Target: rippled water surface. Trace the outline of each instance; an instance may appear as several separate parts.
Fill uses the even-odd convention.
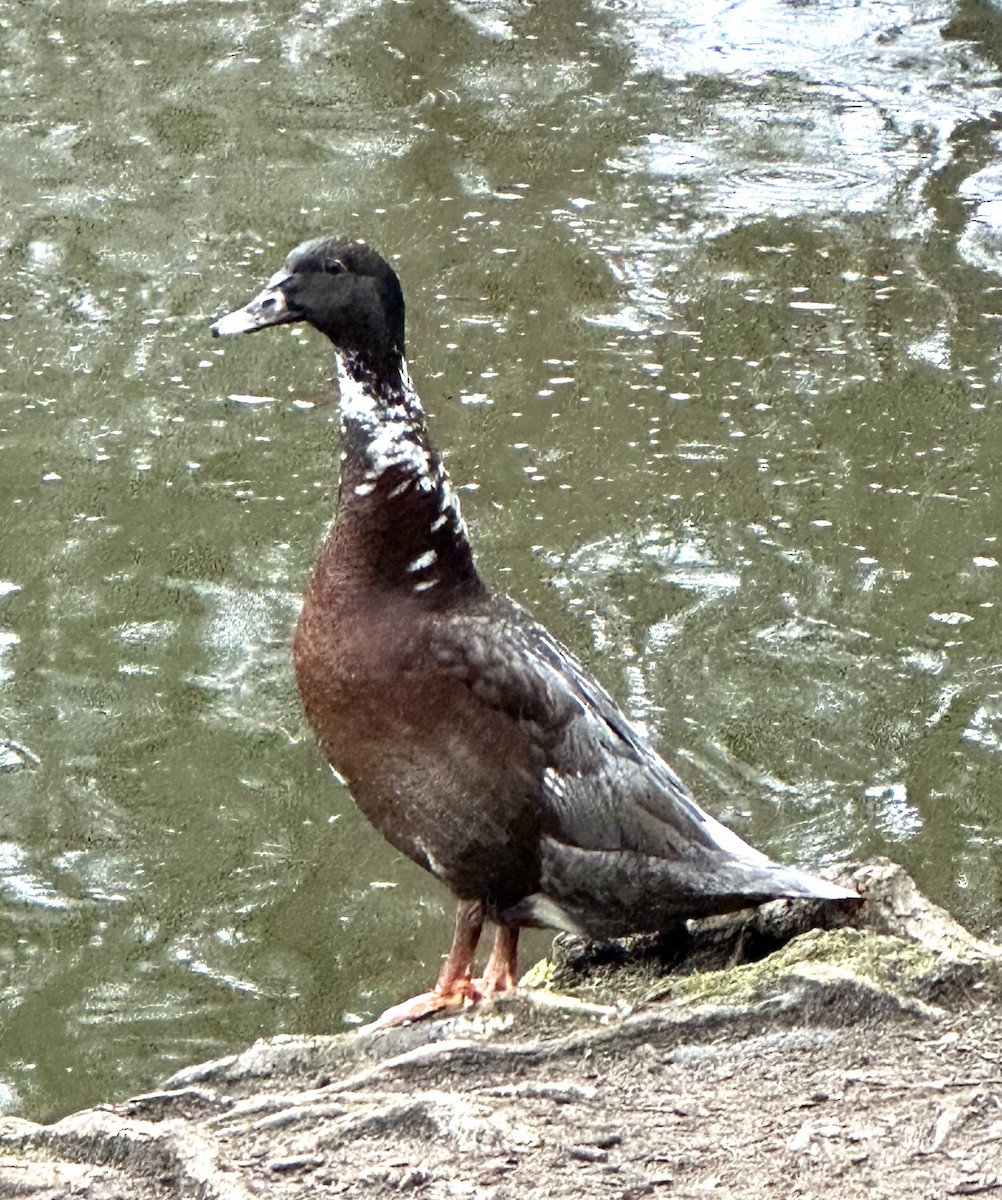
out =
[[[887,3],[524,3],[52,0],[2,9],[0,501],[0,1109],[45,1117],[153,1085],[172,1069],[278,1031],[335,1030],[429,984],[449,935],[451,900],[370,831],[324,766],[300,714],[287,651],[300,593],[331,511],[334,476],[328,348],[297,328],[223,344],[208,337],[209,320],[246,299],[301,237],[333,229],[366,237],[396,259],[408,297],[412,362],[489,578],[531,607],[587,660],[676,761],[705,803],[775,855],[808,864],[884,852],[909,866],[925,889],[981,932],[1002,931],[1002,687],[998,585],[1002,527],[1000,19],[990,6]]]

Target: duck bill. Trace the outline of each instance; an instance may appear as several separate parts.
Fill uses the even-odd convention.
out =
[[[218,319],[211,327],[212,334],[217,337],[235,336],[273,326],[296,321],[302,318],[289,307],[284,291],[279,286],[268,286],[244,306]]]

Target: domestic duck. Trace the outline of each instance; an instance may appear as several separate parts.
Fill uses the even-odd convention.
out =
[[[404,302],[398,277],[385,259],[362,241],[323,236],[298,245],[255,297],[211,326],[215,336],[230,336],[295,322],[309,323],[333,343],[343,447],[335,523],[314,570],[294,637],[293,663],[305,711],[324,753],[367,818],[394,847],[442,881],[459,898],[454,938],[432,991],[388,1010],[383,1023],[402,1021],[508,990],[515,986],[518,932],[527,925],[552,927],[596,939],[671,928],[687,918],[732,911],[782,896],[844,901],[853,891],[771,860],[700,808],[679,776],[646,742],[616,702],[569,650],[514,602],[489,590],[478,574],[455,492],[431,440],[405,357]],[[473,979],[475,950],[486,920],[498,926],[492,952],[482,977]]]

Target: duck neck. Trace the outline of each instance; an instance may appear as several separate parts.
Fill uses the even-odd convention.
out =
[[[457,592],[482,592],[457,499],[441,461],[428,440],[423,410],[402,355],[394,363],[375,365],[359,355],[338,351],[336,357],[343,449],[336,524],[329,548],[339,574],[352,576],[367,587],[409,594],[431,607],[454,601]]]

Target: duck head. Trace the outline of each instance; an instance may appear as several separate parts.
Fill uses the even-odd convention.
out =
[[[322,237],[303,242],[288,255],[282,268],[269,279],[262,291],[242,307],[218,319],[211,327],[214,336],[233,336],[287,323],[306,322],[328,337],[339,352],[356,356],[377,368],[398,365],[404,354],[404,302],[398,278],[387,262],[364,242],[334,237]]]

